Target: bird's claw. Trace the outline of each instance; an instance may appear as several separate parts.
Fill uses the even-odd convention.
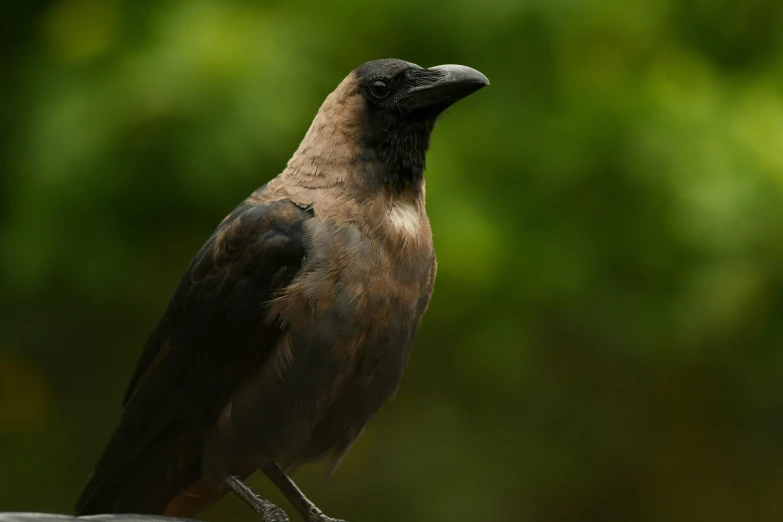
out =
[[[264,515],[262,517],[265,522],[290,522],[289,518],[285,511],[278,507],[274,505],[270,505],[265,511]]]
[[[308,518],[308,522],[346,522],[345,520],[329,517],[322,512],[318,508],[314,508],[310,510],[310,513]]]

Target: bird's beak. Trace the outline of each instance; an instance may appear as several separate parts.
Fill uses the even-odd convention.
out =
[[[489,81],[485,75],[478,71],[469,67],[460,65],[442,65],[421,70],[421,74],[417,75],[418,84],[408,90],[399,102],[399,106],[403,111],[408,112],[431,108],[441,110],[477,91],[483,87],[489,85]]]

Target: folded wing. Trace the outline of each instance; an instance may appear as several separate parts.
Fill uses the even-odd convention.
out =
[[[301,267],[305,255],[304,224],[313,214],[286,200],[263,203],[246,202],[226,218],[193,259],[166,311],[148,341],[126,393],[122,418],[77,504],[76,514],[132,512],[137,513],[162,513],[168,501],[200,477],[201,451],[205,434],[236,387],[270,358],[282,333],[282,326],[267,313],[266,304],[291,281]]]

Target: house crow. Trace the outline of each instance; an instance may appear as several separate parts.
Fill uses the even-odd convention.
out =
[[[387,59],[367,63],[353,70],[325,100],[300,145],[281,174],[256,191],[225,218],[192,260],[163,316],[149,338],[127,389],[122,417],[78,501],[76,514],[133,513],[190,517],[215,501],[227,490],[235,492],[269,520],[286,518],[281,510],[254,493],[242,481],[260,468],[308,521],[331,521],[307,499],[287,476],[303,463],[330,458],[330,474],[371,418],[398,387],[435,280],[436,262],[425,204],[424,167],[430,136],[438,116],[450,105],[488,84],[486,76],[460,64],[425,68],[401,60]]]

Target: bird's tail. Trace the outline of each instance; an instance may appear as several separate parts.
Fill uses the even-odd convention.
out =
[[[88,480],[75,506],[74,515],[80,516],[115,513],[119,513],[122,511],[118,507],[118,492],[124,489],[116,484],[111,485],[107,479],[96,476],[96,471],[93,471]]]
[[[83,490],[75,506],[75,516],[114,513],[164,514],[171,500],[200,479],[200,458],[187,458],[181,449],[173,445],[175,441],[168,443],[160,438],[152,442],[141,451],[130,456],[115,437],[109,444]]]

